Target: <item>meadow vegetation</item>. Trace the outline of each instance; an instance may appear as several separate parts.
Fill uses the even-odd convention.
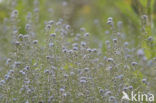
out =
[[[5,0],[0,3],[0,81],[0,103],[130,103],[121,99],[123,95],[122,90],[129,94],[133,91],[137,93],[139,91],[146,94],[151,93],[156,96],[156,49],[155,22],[156,24],[153,14],[154,9],[152,8],[155,2],[151,0],[146,0],[149,2],[142,2],[138,0],[134,1],[140,3],[141,7],[136,8],[134,7],[133,0],[120,1],[112,3],[114,0],[104,0],[90,1],[86,0],[82,1],[72,0],[63,1],[51,0]],[[107,5],[108,9],[104,11],[105,15],[102,15],[103,5]],[[120,10],[121,14],[115,14],[115,8],[116,6]],[[135,13],[128,3],[136,9]],[[111,4],[115,6],[115,7],[111,9]],[[127,8],[128,12],[123,11]],[[141,8],[142,12],[138,11]],[[90,19],[87,19],[90,14]],[[143,5],[148,4],[147,7]],[[127,7],[122,4],[128,5]]]

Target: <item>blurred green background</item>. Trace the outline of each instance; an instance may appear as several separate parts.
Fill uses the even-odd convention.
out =
[[[106,22],[108,17],[113,17],[116,27],[117,27],[121,20],[122,22],[123,28],[121,32],[125,33],[129,40],[129,41],[133,41],[132,44],[135,45],[141,43],[142,47],[148,49],[144,52],[146,52],[148,58],[154,57],[156,51],[155,47],[151,47],[147,44],[145,40],[148,36],[153,36],[155,39],[156,28],[155,30],[156,22],[156,0],[37,0],[40,1],[34,0],[11,0],[12,2],[9,0],[1,0],[0,5],[0,22],[2,25],[4,18],[9,17],[12,9],[17,9],[19,12],[20,23],[19,24],[21,28],[20,27],[20,32],[24,34],[25,33],[24,28],[26,23],[26,19],[25,19],[28,12],[35,12],[35,8],[39,8],[40,17],[38,22],[39,22],[44,25],[45,20],[49,20],[50,17],[53,20],[58,20],[58,18],[64,18],[67,23],[71,25],[74,30],[74,32],[78,32],[80,27],[85,27],[87,31],[88,31],[92,34],[94,38],[105,43],[102,41],[106,40],[107,36],[109,37],[109,32],[108,29],[109,27]],[[142,30],[142,21],[141,16],[143,15],[147,15],[148,17],[148,22],[145,28],[146,36]]]

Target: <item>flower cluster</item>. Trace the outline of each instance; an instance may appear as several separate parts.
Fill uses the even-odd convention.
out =
[[[156,66],[156,58],[148,59],[146,56],[144,49],[140,46],[136,47],[130,44],[131,42],[126,41],[125,34],[119,31],[115,28],[115,24],[112,17],[108,18],[108,24],[112,26],[108,31],[112,32],[111,36],[99,47],[95,47],[91,45],[94,39],[91,33],[87,32],[84,28],[80,28],[80,31],[77,33],[72,30],[72,26],[66,24],[63,19],[55,20],[51,20],[45,21],[44,27],[40,25],[39,19],[39,15],[38,2],[34,2],[35,8],[33,12],[29,12],[26,18],[26,23],[23,30],[19,29],[22,28],[18,25],[20,21],[18,17],[20,16],[18,10],[12,10],[10,17],[5,19],[3,25],[4,29],[2,30],[3,34],[6,34],[10,44],[9,45],[8,53],[5,57],[5,63],[1,65],[0,72],[0,102],[3,103],[68,103],[121,103],[122,91],[129,93],[132,91],[142,91],[146,93],[150,93],[151,92],[156,93],[156,91],[152,91],[156,82],[152,80],[156,80],[156,71],[154,70]],[[154,39],[152,37],[148,37],[149,42]],[[117,25],[121,25],[120,21]],[[99,40],[99,44],[101,43]]]

